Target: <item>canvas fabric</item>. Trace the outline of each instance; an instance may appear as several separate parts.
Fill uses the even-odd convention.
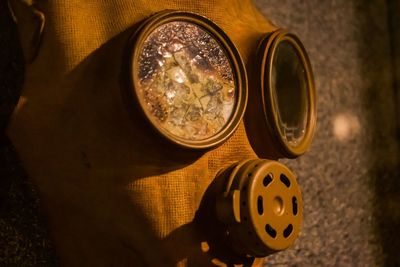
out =
[[[156,12],[168,9],[190,11],[207,17],[221,27],[237,47],[245,63],[249,63],[262,36],[276,28],[260,14],[250,0],[205,0],[201,1],[181,0],[158,1],[130,0],[85,0],[29,1],[9,0],[18,25],[22,47],[27,61],[24,85],[19,102],[12,116],[7,132],[18,152],[28,174],[38,188],[44,213],[48,219],[49,228],[62,266],[215,266],[216,262],[201,248],[202,234],[193,227],[192,223],[204,193],[218,171],[238,161],[257,157],[250,145],[242,122],[231,138],[218,147],[202,153],[176,148],[142,128],[147,122],[142,118],[130,118],[121,96],[120,78],[124,48],[132,31],[138,23]]]

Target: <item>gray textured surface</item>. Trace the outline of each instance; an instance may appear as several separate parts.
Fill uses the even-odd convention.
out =
[[[396,27],[398,4],[394,1],[334,0],[330,1],[258,0],[258,4],[264,13],[278,25],[288,28],[299,35],[309,52],[314,69],[318,96],[318,128],[311,151],[297,160],[284,161],[298,174],[303,191],[305,220],[302,233],[294,248],[270,257],[267,266],[400,266],[400,257],[397,251],[400,246],[400,193],[398,147],[396,136],[396,125],[397,117],[395,101],[395,68],[399,58],[397,47],[400,42]],[[34,191],[27,182],[9,143],[5,139],[1,144],[0,163],[0,266],[55,266],[55,258],[53,250],[47,239],[45,223],[41,219]],[[7,114],[11,103],[16,99],[23,69],[16,45],[16,36],[4,7],[5,1],[0,1],[0,107],[1,115]]]
[[[400,192],[398,150],[398,142],[396,138],[396,118],[393,81],[393,73],[391,43],[388,21],[388,9],[385,1],[368,1],[347,0],[327,1],[311,0],[307,1],[271,0],[266,5],[259,2],[263,12],[277,24],[288,28],[299,35],[309,52],[314,68],[318,98],[318,128],[311,151],[306,155],[295,161],[286,161],[288,165],[297,172],[303,190],[305,222],[302,234],[294,248],[269,258],[269,266],[400,266],[400,258],[397,250],[400,246],[400,235],[398,230],[400,219]]]

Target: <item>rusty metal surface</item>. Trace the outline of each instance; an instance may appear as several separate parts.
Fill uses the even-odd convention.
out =
[[[192,23],[178,21],[167,23],[156,28],[144,41],[139,60],[139,73],[134,75],[138,75],[140,87],[136,89],[144,106],[155,119],[156,126],[164,128],[173,135],[189,140],[200,140],[208,138],[219,132],[229,120],[234,110],[236,92],[233,70],[226,53],[216,39],[204,30]]]

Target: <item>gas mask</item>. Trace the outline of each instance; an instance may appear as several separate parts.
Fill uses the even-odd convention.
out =
[[[295,241],[300,229],[302,217],[302,200],[300,190],[293,172],[275,160],[300,156],[309,148],[316,123],[315,98],[311,67],[305,50],[296,36],[273,25],[258,12],[251,1],[194,1],[179,0],[150,2],[121,0],[105,1],[32,1],[10,0],[10,6],[17,23],[26,62],[25,82],[21,96],[8,126],[7,133],[18,151],[24,167],[38,189],[61,266],[257,266],[262,264],[264,257],[287,248]]]

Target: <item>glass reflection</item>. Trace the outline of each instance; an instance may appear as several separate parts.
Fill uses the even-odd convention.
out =
[[[309,102],[307,74],[302,61],[295,47],[288,41],[282,41],[276,48],[272,69],[272,89],[276,111],[277,111],[278,124],[281,132],[287,143],[292,146],[296,146],[303,140],[307,124]]]

